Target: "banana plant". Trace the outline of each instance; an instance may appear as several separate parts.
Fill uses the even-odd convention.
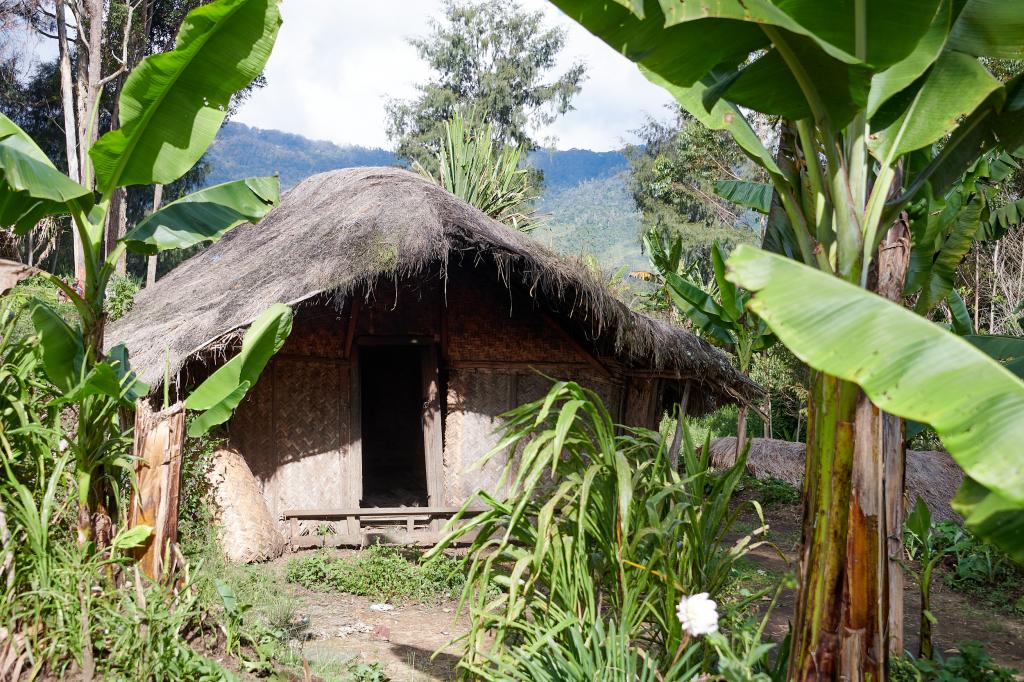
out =
[[[1004,83],[987,70],[985,60],[1024,57],[1024,4],[1010,0],[852,0],[824,9],[819,0],[722,0],[714,3],[685,0],[551,0],[569,16],[641,67],[643,74],[669,91],[686,110],[710,128],[729,132],[744,152],[767,173],[779,211],[774,232],[797,260],[864,290],[894,281],[888,272],[875,283],[873,263],[896,267],[889,258],[879,259],[879,246],[900,214],[923,196],[943,196],[986,152],[1017,150],[1024,142],[1024,82],[1018,77]],[[888,553],[877,527],[885,522],[885,499],[861,488],[885,465],[888,448],[884,417],[849,379],[818,371],[812,378],[805,485],[804,548],[789,674],[790,679],[885,678],[888,652],[884,612]],[[789,138],[772,154],[757,136],[745,112],[751,111],[792,122]],[[935,147],[935,154],[923,165],[913,165],[913,153]],[[886,353],[898,353],[904,344],[896,338]],[[879,328],[876,320],[863,319],[867,330]]]
[[[277,177],[249,178],[208,188],[168,204],[141,221],[105,253],[104,233],[112,197],[116,189],[130,185],[168,184],[181,177],[199,161],[224,121],[231,96],[263,72],[281,22],[276,0],[218,0],[191,11],[183,22],[173,50],[145,58],[127,77],[118,102],[119,126],[101,136],[88,151],[90,162],[81,185],[62,174],[23,130],[0,114],[0,224],[22,234],[45,216],[69,216],[85,248],[85,281],[72,284],[43,272],[75,306],[80,320],[70,324],[45,304],[36,303],[31,316],[39,337],[46,375],[61,392],[60,402],[76,405],[78,424],[70,449],[74,455],[79,496],[79,543],[105,540],[94,536],[110,506],[107,486],[118,478],[114,473],[126,465],[118,411],[149,390],[132,373],[126,350],[120,344],[104,353],[104,292],[125,250],[148,255],[217,240],[238,224],[258,221],[280,202]],[[5,288],[36,271],[17,263],[0,262],[0,282]],[[204,409],[235,404],[253,380],[251,371],[222,399],[201,404]],[[274,311],[276,323],[260,327],[273,340],[290,321],[290,312]]]

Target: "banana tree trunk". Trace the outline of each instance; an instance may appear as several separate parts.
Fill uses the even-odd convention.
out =
[[[889,652],[897,645],[902,646],[902,573],[897,561],[902,548],[904,460],[905,460],[903,421],[880,410],[861,393],[857,403],[844,588],[840,678],[848,680],[885,680]],[[871,278],[871,286],[878,294],[896,302],[900,301],[910,253],[909,231],[904,216],[887,231],[880,247]]]
[[[139,488],[130,501],[128,515],[129,528],[144,524],[153,527],[152,534],[145,544],[137,550],[141,570],[152,579],[159,580],[169,573],[173,573],[175,556],[173,549],[176,541],[180,482],[185,430],[185,413],[183,405],[179,403],[160,412],[153,412],[145,399],[138,400],[136,408],[134,454],[137,458],[136,473]]]
[[[799,585],[790,659],[789,680],[835,680],[839,667],[839,650],[843,611],[844,577],[847,549],[847,532],[850,504],[850,485],[854,455],[854,423],[860,390],[855,385],[816,371],[812,379],[808,411],[808,426],[804,486],[804,505]]]

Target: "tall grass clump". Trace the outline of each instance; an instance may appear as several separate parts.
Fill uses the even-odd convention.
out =
[[[616,426],[597,395],[572,382],[557,382],[546,397],[506,413],[500,443],[485,459],[512,452],[498,488],[506,491],[502,498],[482,491],[472,503],[483,503],[488,509],[474,518],[455,517],[434,554],[460,539],[472,537],[467,581],[460,607],[469,610],[470,630],[462,640],[461,674],[467,678],[533,680],[652,680],[687,679],[716,664],[715,659],[733,655],[725,638],[716,647],[684,631],[675,608],[683,596],[706,593],[714,600],[723,594],[738,559],[755,547],[763,527],[733,543],[726,540],[740,510],[729,504],[744,471],[745,452],[731,469],[715,474],[709,468],[706,446],[699,455],[684,427],[681,442],[673,443],[657,432]],[[671,451],[679,451],[682,473],[673,469]],[[762,591],[736,607],[762,597]]]

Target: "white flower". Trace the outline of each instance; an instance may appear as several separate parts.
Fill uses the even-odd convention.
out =
[[[677,614],[684,631],[694,636],[699,636],[717,632],[718,626],[718,617],[716,601],[710,599],[708,593],[699,593],[688,597],[682,597],[677,607]]]

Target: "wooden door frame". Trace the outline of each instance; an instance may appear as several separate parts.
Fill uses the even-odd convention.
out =
[[[397,335],[388,337],[368,336],[356,338],[351,350],[350,417],[351,450],[353,461],[349,471],[353,473],[353,480],[350,485],[350,493],[354,506],[359,506],[363,493],[362,404],[360,347],[399,347],[420,349],[421,386],[424,409],[421,413],[421,433],[423,437],[423,452],[427,489],[428,507],[442,506],[444,498],[443,443],[443,394],[440,373],[440,348],[437,338],[420,335]]]

